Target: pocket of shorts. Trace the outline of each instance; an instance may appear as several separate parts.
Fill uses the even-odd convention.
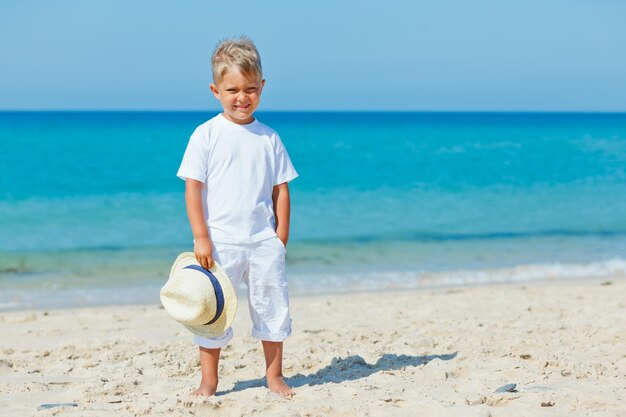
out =
[[[276,237],[277,240],[284,251],[286,252],[286,247],[280,238]]]

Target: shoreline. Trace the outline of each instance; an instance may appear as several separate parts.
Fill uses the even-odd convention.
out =
[[[596,283],[600,285],[611,285],[615,282],[626,281],[626,276],[603,276],[597,277],[552,278],[552,277],[514,281],[492,281],[486,282],[448,283],[425,285],[418,287],[410,287],[367,289],[354,291],[346,290],[330,292],[319,292],[307,294],[301,293],[290,293],[289,300],[296,299],[336,297],[364,296],[368,294],[379,293],[387,295],[396,295],[408,292],[429,292],[433,293],[446,292],[476,288],[495,288],[511,286],[522,286],[565,285],[569,283],[592,284]],[[141,286],[133,287],[78,289],[78,291],[88,291],[93,290],[97,291],[106,290],[114,291],[127,290],[144,291],[148,289],[156,289],[157,297],[148,301],[135,302],[131,301],[126,302],[103,304],[97,303],[85,305],[54,306],[10,309],[4,310],[0,308],[0,315],[5,314],[22,312],[65,311],[85,309],[92,309],[124,307],[148,307],[161,306],[158,297],[158,292],[162,285]],[[245,287],[243,286],[237,291],[238,297],[245,297]]]
[[[626,279],[626,260],[618,257],[585,263],[563,263],[559,262],[532,264],[521,264],[483,269],[418,270],[414,269],[382,270],[370,269],[364,267],[339,271],[328,268],[318,271],[308,271],[292,267],[288,269],[290,297],[325,296],[366,292],[387,292],[459,287],[488,286],[498,284],[520,284],[538,282],[565,282],[581,280]],[[133,272],[126,270],[127,277],[106,281],[105,276],[99,277],[75,275],[64,278],[49,277],[45,280],[26,274],[0,276],[0,312],[52,309],[113,305],[126,306],[139,304],[150,305],[159,302],[159,290],[167,280],[166,271],[165,267],[159,269],[159,275],[155,277],[134,276]],[[242,295],[246,293],[243,286],[237,292]]]
[[[621,382],[626,374],[626,358],[624,354],[626,319],[626,281],[620,277],[605,279],[584,279],[394,291],[292,297],[293,335],[286,341],[284,366],[287,381],[296,388],[297,395],[290,401],[269,394],[263,386],[263,364],[260,343],[249,336],[250,326],[246,303],[241,303],[234,323],[235,339],[221,352],[219,396],[209,399],[195,399],[188,396],[199,380],[198,354],[190,333],[169,318],[157,304],[0,312],[0,331],[9,337],[0,342],[0,391],[5,392],[0,404],[10,416],[34,415],[38,404],[74,402],[79,406],[62,409],[62,415],[159,415],[205,413],[218,408],[220,415],[248,415],[259,412],[274,415],[344,416],[353,415],[411,415],[418,408],[424,416],[456,415],[483,416],[569,416],[574,415],[617,416],[626,414],[626,390]],[[517,383],[517,392],[496,394],[495,389],[509,383]],[[59,409],[37,413],[50,416]]]

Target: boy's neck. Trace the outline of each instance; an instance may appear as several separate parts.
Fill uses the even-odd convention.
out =
[[[240,125],[247,125],[253,123],[256,119],[252,116],[251,116],[247,119],[242,120],[240,119],[235,119],[233,118],[225,112],[222,112],[221,115],[227,120],[233,123]]]

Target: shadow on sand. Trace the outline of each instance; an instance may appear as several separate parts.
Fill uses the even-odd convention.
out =
[[[401,369],[409,366],[418,366],[429,362],[435,359],[443,360],[447,361],[455,358],[458,352],[448,354],[420,356],[416,356],[389,354],[385,354],[379,358],[375,364],[369,364],[360,355],[355,355],[345,358],[333,358],[330,364],[314,373],[307,375],[297,374],[291,377],[285,378],[286,383],[294,388],[300,387],[306,385],[312,386],[330,383],[339,383],[367,377],[377,372],[384,371]],[[259,378],[257,379],[237,382],[230,390],[218,392],[217,395],[224,395],[229,393],[241,391],[251,388],[266,386],[265,378]]]

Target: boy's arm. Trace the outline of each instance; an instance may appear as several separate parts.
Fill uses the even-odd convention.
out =
[[[279,238],[286,247],[289,236],[290,212],[290,198],[289,194],[288,183],[284,183],[273,186],[273,195],[272,195],[276,225],[276,232]]]
[[[185,199],[188,217],[194,238],[194,254],[198,262],[203,268],[208,269],[213,266],[212,249],[212,245],[203,213],[202,196],[202,190],[204,186],[202,182],[187,178],[186,183]]]

